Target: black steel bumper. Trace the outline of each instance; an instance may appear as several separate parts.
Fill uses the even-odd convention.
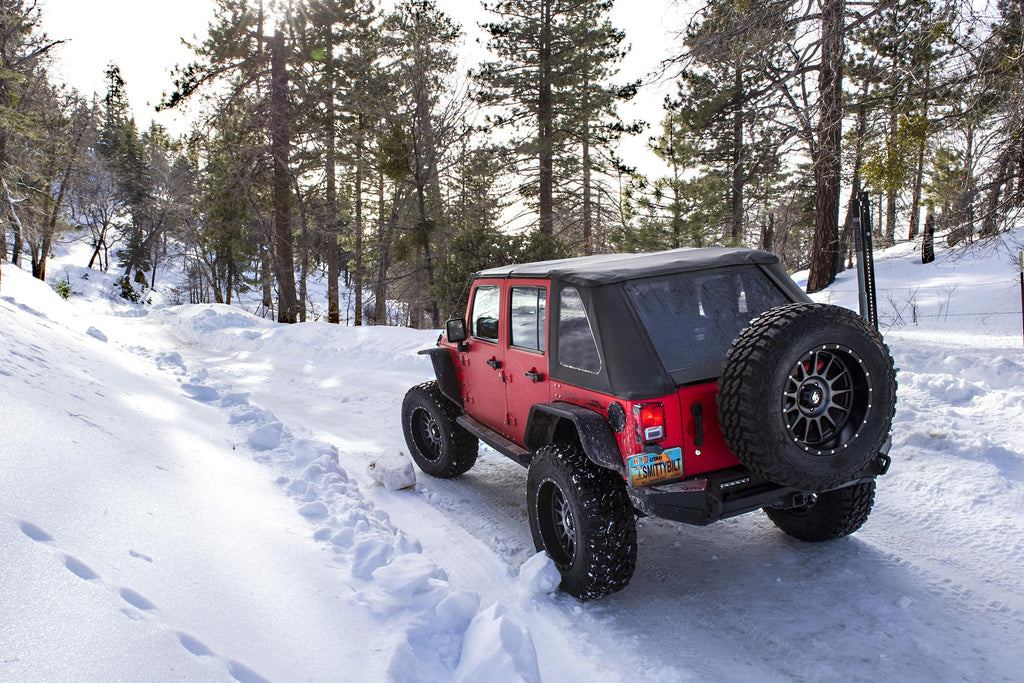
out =
[[[812,493],[820,493],[775,484],[743,467],[736,467],[701,475],[679,482],[636,489],[627,488],[635,509],[644,515],[701,526],[765,507],[793,508],[805,504]],[[841,488],[857,483],[870,481],[888,470],[889,460],[888,455],[881,454],[861,475],[833,488]]]

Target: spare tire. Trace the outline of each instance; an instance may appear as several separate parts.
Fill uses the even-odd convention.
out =
[[[739,460],[753,471],[778,484],[814,491],[827,490],[871,472],[870,468],[887,440],[895,408],[896,381],[892,358],[879,333],[852,311],[831,304],[797,303],[772,309],[753,319],[730,346],[719,383],[718,412],[724,438]]]

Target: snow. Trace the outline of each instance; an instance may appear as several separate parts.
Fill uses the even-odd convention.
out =
[[[938,262],[924,267],[912,243],[876,254],[880,320],[900,372],[891,471],[879,480],[875,509],[864,528],[852,536],[829,544],[802,544],[778,532],[760,512],[700,528],[654,519],[640,519],[638,567],[630,587],[606,599],[584,604],[554,589],[558,577],[549,558],[534,550],[525,512],[525,469],[487,449],[471,472],[454,480],[436,480],[411,469],[398,418],[403,392],[431,375],[429,360],[415,352],[434,343],[437,333],[395,328],[347,328],[318,323],[280,326],[223,305],[170,306],[156,293],[151,306],[126,304],[113,296],[113,277],[72,265],[87,261],[75,252],[60,255],[50,272],[72,284],[70,301],[10,264],[3,264],[0,292],[0,515],[0,680],[402,681],[1017,680],[1024,661],[1024,445],[1024,363],[1016,257],[1024,229],[991,246],[939,251]],[[856,308],[856,279],[852,270],[816,298]]]

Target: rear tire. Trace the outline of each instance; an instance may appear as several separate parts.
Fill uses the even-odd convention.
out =
[[[836,539],[853,533],[865,523],[873,506],[875,487],[875,482],[871,481],[817,494],[805,505],[795,508],[763,508],[766,514],[776,526],[787,534],[802,541],[819,542]]]
[[[457,424],[458,410],[441,392],[435,380],[414,387],[407,392],[402,405],[402,426],[407,445],[414,460],[423,472],[437,478],[450,478],[458,476],[469,470],[477,460],[479,441]]]
[[[614,471],[599,467],[586,458],[579,445],[556,444],[543,447],[537,451],[529,467],[527,496],[530,525],[536,549],[546,551],[562,575],[561,589],[582,600],[596,599],[618,591],[628,585],[635,568],[637,547],[635,517],[622,477]]]

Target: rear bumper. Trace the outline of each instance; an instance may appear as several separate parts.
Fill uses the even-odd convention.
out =
[[[638,489],[627,488],[635,509],[644,515],[701,526],[765,507],[791,508],[805,504],[810,491],[775,484],[743,467],[734,467],[675,483]],[[887,468],[888,462],[874,464],[859,477],[843,483],[838,488],[872,480]]]

